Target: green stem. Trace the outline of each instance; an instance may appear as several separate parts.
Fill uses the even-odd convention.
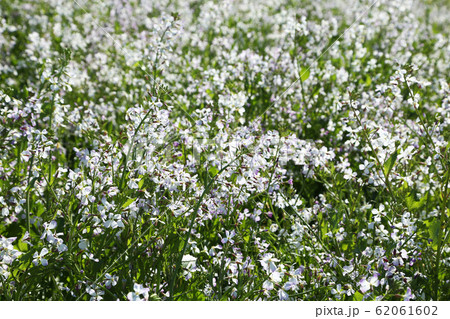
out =
[[[178,276],[179,269],[184,255],[186,251],[190,237],[193,226],[199,210],[201,204],[204,197],[209,191],[216,180],[221,173],[232,164],[240,157],[235,157],[237,158],[222,168],[214,177],[205,188],[202,194],[196,204],[193,210],[188,231],[187,231],[186,235],[181,252],[178,257],[178,259],[176,263],[174,272],[171,277],[169,288],[169,300],[173,300],[174,296],[173,297],[174,290],[173,292],[175,282]]]

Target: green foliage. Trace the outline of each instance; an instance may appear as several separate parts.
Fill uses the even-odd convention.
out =
[[[445,40],[449,31],[431,2],[423,0],[425,11],[404,9],[398,0],[377,5],[353,24],[357,13],[367,9],[365,2],[355,1],[353,9],[312,1],[238,2],[169,1],[168,8],[157,2],[142,6],[139,1],[129,1],[120,8],[115,1],[86,1],[86,11],[72,2],[0,1],[0,239],[0,300],[260,300],[449,300],[450,151],[448,121],[448,59]]]

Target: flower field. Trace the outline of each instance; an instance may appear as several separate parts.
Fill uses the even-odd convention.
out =
[[[450,6],[446,0],[244,0],[240,1],[158,0],[0,0],[0,300],[450,300],[450,143],[450,28]]]

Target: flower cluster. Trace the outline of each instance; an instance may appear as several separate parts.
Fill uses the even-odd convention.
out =
[[[15,300],[439,300],[450,298],[449,224],[450,220],[450,111],[449,96],[450,52],[448,18],[450,7],[421,0],[339,1],[287,1],[283,0],[213,1],[34,1],[10,1],[0,8],[0,132],[0,299]]]

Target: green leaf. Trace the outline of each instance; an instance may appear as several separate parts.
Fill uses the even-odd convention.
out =
[[[318,214],[318,218],[319,222],[321,219],[322,221],[320,225],[321,233],[321,238],[323,238],[327,237],[326,235],[328,232],[328,223],[325,221],[323,221],[323,214],[321,213]]]
[[[301,68],[300,72],[299,75],[300,73],[300,78],[302,82],[306,81],[309,77],[310,76],[310,72],[309,68]]]
[[[31,190],[33,188],[36,181],[37,179],[38,181],[38,177],[34,177],[33,180],[32,178],[27,188],[27,190]]]
[[[409,210],[413,210],[413,207],[416,201],[415,200],[413,196],[411,195],[406,197],[406,202],[408,209]]]
[[[127,200],[122,206],[122,208],[126,208],[127,207],[136,200],[134,199],[136,198],[131,198]]]
[[[363,295],[358,291],[354,294],[353,299],[355,301],[362,301],[363,299]]]
[[[428,196],[429,196],[427,192],[425,195],[421,197],[419,201],[416,201],[413,195],[411,193],[407,198],[406,196],[406,201],[408,209],[411,211],[418,210],[424,206],[426,202]]]
[[[391,171],[394,166],[398,155],[397,150],[389,157],[389,158],[384,164],[384,173],[386,177],[388,177]]]
[[[436,219],[430,224],[429,229],[430,238],[433,240],[432,247],[433,249],[437,250],[438,246],[439,236],[440,235],[441,223],[439,219]]]
[[[214,94],[213,91],[212,91],[209,89],[207,89],[206,92],[210,97],[210,98],[214,98]]]
[[[213,177],[214,176],[218,174],[217,173],[220,171],[215,167],[211,167],[209,170],[209,171]]]
[[[161,298],[156,294],[152,294],[149,298],[148,300],[153,301],[161,301]]]

